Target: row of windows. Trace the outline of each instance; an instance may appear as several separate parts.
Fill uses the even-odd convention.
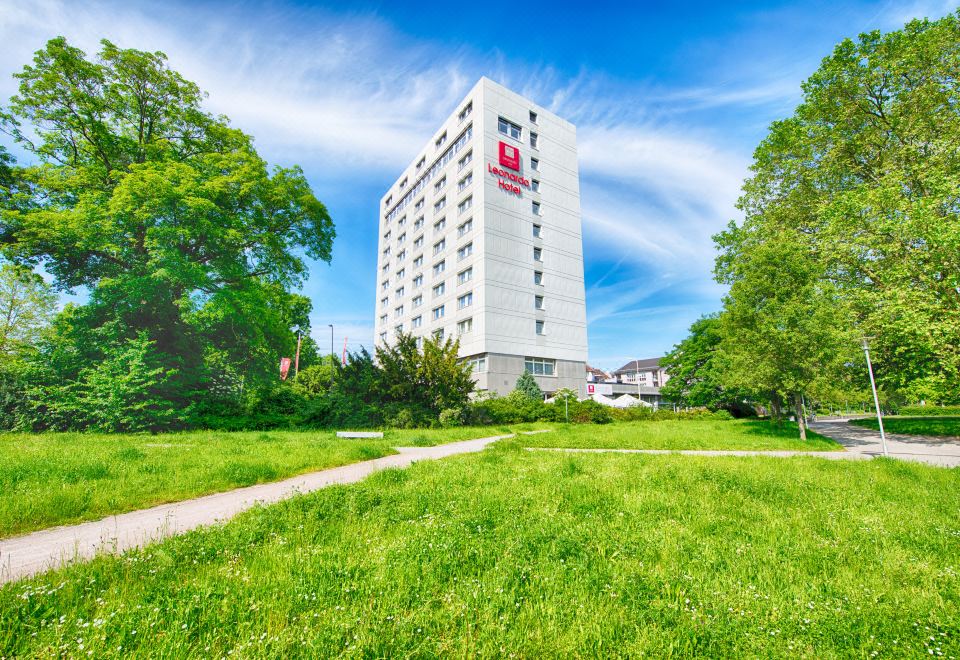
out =
[[[472,280],[473,270],[472,266],[458,273],[457,278],[457,284],[462,285]],[[458,299],[458,305],[460,308],[472,304],[472,291]],[[432,288],[433,297],[439,297],[445,293],[445,282],[442,282]],[[421,293],[412,298],[411,304],[414,309],[422,305],[423,299]],[[422,286],[423,280],[423,274],[418,274],[413,280],[413,285],[414,289],[418,289]],[[401,286],[394,291],[397,298],[402,298],[405,293],[405,287]],[[380,302],[382,307],[388,306],[389,302],[389,297],[383,297]],[[402,315],[403,306],[395,308],[396,315]],[[384,315],[380,317],[381,324],[385,324],[388,316]],[[464,304],[460,303],[461,299],[467,300]],[[382,285],[388,285],[388,282],[383,282]]]
[[[469,334],[473,331],[473,318],[468,318],[457,322],[456,329],[457,334],[461,336]],[[437,341],[443,341],[445,337],[445,331],[442,327],[432,332],[433,338]],[[422,317],[418,316],[411,320],[412,329],[416,329],[422,327]],[[404,331],[404,325],[401,323],[394,326],[394,333],[398,334]],[[387,331],[382,331],[379,335],[381,342],[385,343],[387,339]],[[416,344],[417,348],[422,348],[423,341],[423,337],[416,337]]]
[[[460,150],[466,146],[472,136],[472,123],[465,130],[461,135],[434,163],[417,182],[415,186],[411,189],[401,198],[393,209],[389,211],[386,217],[387,222],[394,220],[405,207],[414,200],[425,187],[453,158]],[[385,202],[385,206],[389,208],[393,196],[389,196]],[[422,199],[416,203],[415,210],[419,210],[423,205]],[[418,165],[426,161],[422,158]],[[464,159],[461,159],[461,168]],[[468,154],[471,159],[473,154]]]
[[[525,371],[535,375],[539,375],[554,376],[556,371],[555,360],[546,358],[527,357],[525,360]],[[485,373],[487,370],[487,355],[478,356],[466,358],[463,361],[471,367],[472,373]]]

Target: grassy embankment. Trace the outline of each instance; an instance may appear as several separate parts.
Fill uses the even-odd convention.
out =
[[[499,427],[472,428],[404,431],[386,431],[384,439],[338,440],[333,432],[192,432],[158,435],[52,433],[46,434],[0,434],[0,538],[48,527],[76,522],[284,478],[312,471],[390,455],[396,446],[423,446],[504,433]]]
[[[0,589],[0,656],[34,655],[275,657],[438,655],[537,656],[655,655],[858,657],[960,655],[960,472],[892,461],[836,462],[804,457],[788,459],[601,454],[562,455],[521,450],[525,437],[476,454],[386,471],[356,485],[335,487],[244,514],[224,526],[193,532],[118,558],[107,557]]]
[[[809,431],[807,442],[800,442],[796,423],[786,423],[778,427],[765,420],[729,420],[697,419],[630,422],[600,427],[572,426],[562,434],[525,435],[522,442],[529,447],[598,448],[693,450],[707,449],[728,450],[778,450],[823,451],[842,450],[841,446],[832,440]]]
[[[934,417],[884,417],[883,423],[886,432],[897,434],[931,436],[954,438],[960,438],[960,416],[936,416]],[[866,428],[879,431],[879,424],[875,418],[851,420],[851,423]]]

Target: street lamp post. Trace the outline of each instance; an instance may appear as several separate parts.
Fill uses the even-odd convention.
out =
[[[331,387],[333,386],[334,380],[334,357],[333,359],[334,351],[334,328],[333,324],[328,324],[330,331],[330,349],[331,371]]]
[[[869,340],[873,337],[863,337],[861,340],[861,345],[864,351],[866,359],[876,411],[883,450],[884,456],[888,456],[888,453],[879,401],[869,352]]]

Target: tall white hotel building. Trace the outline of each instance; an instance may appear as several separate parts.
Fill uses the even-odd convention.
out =
[[[381,199],[375,329],[378,345],[393,341],[400,331],[422,338],[429,335],[460,338],[460,357],[471,362],[478,389],[509,394],[524,369],[533,373],[545,393],[566,387],[583,394],[587,353],[587,338],[578,170],[575,126],[525,98],[482,77]]]

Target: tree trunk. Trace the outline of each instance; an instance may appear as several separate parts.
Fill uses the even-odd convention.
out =
[[[802,441],[806,441],[806,426],[803,414],[802,398],[800,393],[795,393],[794,398],[796,417],[799,428],[800,438]]]
[[[782,402],[779,394],[773,391],[770,402],[771,408],[770,420],[772,425],[779,427],[781,424],[783,419]]]

